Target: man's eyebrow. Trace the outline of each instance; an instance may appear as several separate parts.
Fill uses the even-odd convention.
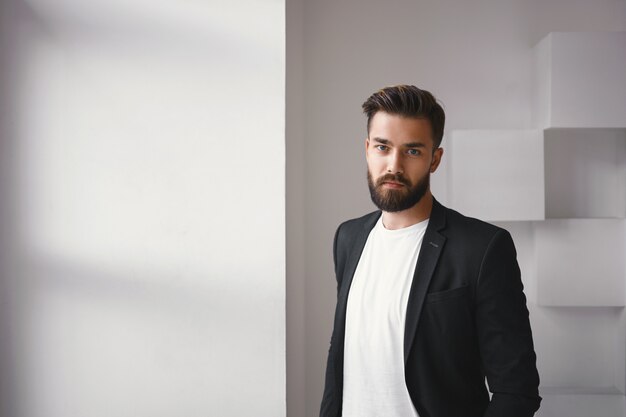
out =
[[[427,144],[420,142],[411,142],[409,143],[403,144],[402,146],[406,148],[425,148]],[[379,143],[386,145],[391,144],[391,141],[387,139],[376,137],[375,136],[372,140]]]
[[[374,136],[373,141],[383,144],[388,144],[391,142],[387,139],[376,137],[375,138]]]
[[[427,146],[424,143],[420,142],[410,142],[412,143],[407,143],[403,145],[404,147],[409,148],[422,148]]]

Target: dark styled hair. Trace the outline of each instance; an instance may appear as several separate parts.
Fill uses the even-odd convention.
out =
[[[369,135],[370,124],[373,117],[377,112],[382,111],[390,114],[402,116],[410,118],[422,118],[426,119],[430,122],[432,130],[432,137],[434,144],[434,149],[439,147],[442,140],[445,121],[445,114],[443,109],[432,94],[426,90],[422,90],[412,85],[395,85],[397,86],[386,87],[371,95],[362,105],[363,112],[367,115],[367,130]]]

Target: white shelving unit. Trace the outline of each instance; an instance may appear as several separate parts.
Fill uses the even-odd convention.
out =
[[[449,152],[448,195],[450,205],[471,216],[494,222],[530,222],[531,232],[523,238],[531,242],[533,257],[524,275],[532,280],[529,302],[541,377],[540,392],[544,399],[537,417],[602,417],[626,415],[626,227],[626,32],[576,33],[550,33],[533,48],[533,90],[532,113],[534,130],[455,130],[448,137]]]
[[[548,219],[593,218],[626,219],[626,129],[604,128],[565,128],[541,130],[453,130],[448,138],[448,145],[450,169],[448,175],[448,198],[451,206],[468,215],[494,221],[531,221]]]
[[[532,110],[534,125],[539,128],[626,128],[626,84],[624,80],[626,72],[626,32],[555,32],[548,35],[537,44],[533,51],[533,106]]]
[[[551,129],[544,131],[546,167],[545,165],[546,218],[626,218],[626,129],[599,129]]]
[[[620,417],[626,415],[626,397],[621,395],[593,394],[569,394],[565,393],[555,394],[548,394],[541,392],[543,399],[540,410],[535,417],[605,417]],[[600,409],[602,414],[597,413]]]
[[[625,303],[626,284],[624,278],[626,274],[626,264],[623,259],[626,252],[626,229],[624,221],[615,219],[554,219],[534,223],[535,247],[535,256],[537,268],[538,292],[538,305],[543,306],[616,306],[623,307]]]
[[[616,329],[620,324],[622,308],[585,307],[546,308],[535,305],[530,305],[541,384],[540,390],[547,395],[573,395],[584,394],[623,395],[623,390],[625,375],[616,363],[621,363],[624,357],[616,338]]]

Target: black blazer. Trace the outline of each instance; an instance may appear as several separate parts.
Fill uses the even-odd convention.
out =
[[[434,201],[429,223],[424,236],[408,300],[404,339],[405,379],[412,402],[421,417],[531,417],[539,407],[541,399],[538,394],[539,381],[528,313],[513,242],[509,232],[496,226],[464,216]],[[333,251],[337,284],[337,304],[326,370],[325,385],[320,417],[340,417],[342,408],[344,344],[346,309],[350,285],[361,254],[369,234],[381,214],[379,210],[362,217],[342,223],[335,234]],[[485,383],[485,376],[493,396],[490,400]]]

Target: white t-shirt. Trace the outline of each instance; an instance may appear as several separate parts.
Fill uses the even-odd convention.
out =
[[[381,216],[369,235],[354,275],[348,298],[344,349],[343,396],[342,417],[418,417],[417,412],[412,403],[406,386],[404,368],[404,334],[407,303],[422,240],[428,223],[428,219],[408,227],[395,230],[385,229]]]

